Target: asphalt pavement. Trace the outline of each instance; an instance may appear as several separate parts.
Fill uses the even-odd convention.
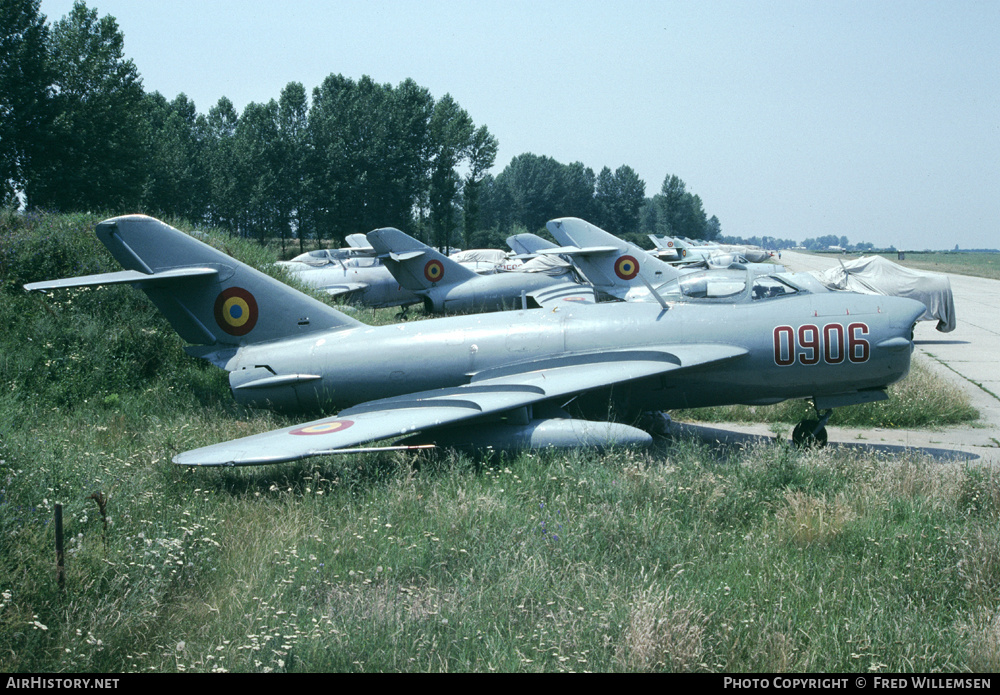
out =
[[[948,274],[953,292],[957,325],[953,332],[943,333],[936,330],[936,321],[919,321],[914,334],[915,349],[914,358],[963,391],[980,413],[980,421],[966,425],[910,430],[879,428],[843,428],[832,425],[827,427],[829,444],[879,450],[889,452],[915,448],[940,461],[974,461],[987,464],[1000,464],[1000,300],[1000,281],[962,275]],[[707,440],[740,445],[758,439],[772,439],[776,436],[768,425],[749,425],[726,423],[709,427],[678,424],[678,429]],[[783,252],[780,262],[791,272],[822,271],[838,264],[838,255]],[[789,438],[790,425],[782,436]]]

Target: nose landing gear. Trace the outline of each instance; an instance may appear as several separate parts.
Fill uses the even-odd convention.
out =
[[[828,440],[826,425],[834,410],[829,408],[821,413],[817,410],[817,419],[805,419],[796,425],[792,433],[792,442],[794,446],[801,448],[822,447],[826,445]]]

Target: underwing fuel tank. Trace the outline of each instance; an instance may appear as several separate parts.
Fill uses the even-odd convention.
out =
[[[619,423],[603,422],[566,418],[550,418],[546,419],[533,419],[524,424],[478,424],[474,427],[456,427],[439,429],[425,434],[418,434],[403,441],[408,445],[432,443],[445,448],[509,451],[528,449],[625,446],[626,447],[649,446],[652,442],[651,435],[640,429]]]
[[[299,373],[279,374],[267,366],[256,366],[252,368],[231,371],[229,379],[231,390],[237,403],[251,407],[261,407],[290,412],[300,411],[305,408],[316,407],[319,403],[314,387],[322,381],[320,375]]]

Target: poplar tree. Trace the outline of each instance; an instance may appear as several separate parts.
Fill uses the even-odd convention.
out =
[[[3,0],[0,4],[0,205],[9,205],[15,203],[17,193],[23,189],[34,158],[40,154],[48,143],[46,137],[51,119],[52,76],[46,48],[49,37],[49,29],[44,15],[39,13],[40,0]]]
[[[120,210],[137,208],[141,200],[145,183],[148,138],[144,116],[142,82],[135,65],[123,55],[124,39],[113,16],[98,17],[97,10],[88,9],[83,0],[78,0],[69,14],[54,25],[50,35],[49,49],[54,76],[53,115],[49,142],[32,163],[26,190],[28,205],[67,210]]]

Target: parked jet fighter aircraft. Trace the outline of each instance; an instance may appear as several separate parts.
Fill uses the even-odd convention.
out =
[[[399,284],[368,243],[364,234],[353,234],[346,237],[350,248],[314,250],[279,264],[304,283],[350,303],[374,308],[412,305],[424,301],[421,296]],[[521,259],[508,259],[504,252],[492,250],[474,250],[455,253],[454,260],[477,273],[489,273],[511,270],[524,264]]]
[[[278,261],[278,265],[294,269],[300,264],[311,267],[320,267],[332,264],[336,262],[362,256],[374,256],[374,251],[368,244],[364,234],[350,234],[344,239],[348,243],[348,247],[337,249],[318,249],[303,253],[287,261]]]
[[[549,221],[546,226],[549,231],[562,246],[540,250],[544,254],[557,254],[569,256],[598,291],[626,301],[652,299],[649,288],[679,277],[682,271],[650,254],[630,242],[620,239],[582,219],[567,217]]]
[[[757,246],[747,245],[731,245],[712,242],[695,242],[674,237],[661,237],[650,234],[649,237],[656,248],[655,255],[668,262],[686,264],[699,263],[707,267],[723,268],[734,262],[747,263],[764,263],[771,257],[771,253]]]
[[[564,246],[553,249],[542,249],[542,253],[558,253],[571,256],[582,272],[598,291],[626,301],[652,301],[658,298],[653,288],[698,270],[695,266],[679,267],[664,261],[633,244],[617,237],[579,218],[560,218],[546,223],[550,233]],[[742,263],[729,262],[720,267],[709,265],[709,269],[718,270],[736,267],[752,275],[784,272],[784,266],[767,263],[749,263],[742,259]]]
[[[350,303],[374,308],[404,306],[421,303],[421,297],[400,285],[385,266],[376,257],[358,257],[345,260],[338,260],[326,265],[316,266],[297,264],[298,268],[290,270],[297,279],[310,286]]]
[[[650,233],[648,237],[652,242],[655,248],[649,253],[659,259],[671,263],[677,263],[683,261],[686,255],[685,245],[680,245],[671,238],[658,236]]]
[[[374,251],[363,234],[350,234],[346,239],[349,247],[340,249],[319,249],[304,253],[288,261],[280,261],[277,265],[281,266],[304,284],[350,303],[374,308],[404,306],[420,303],[421,298],[412,292],[401,287],[376,257]]]
[[[422,297],[427,312],[494,311],[522,306],[544,306],[553,302],[595,302],[592,288],[579,282],[568,265],[559,273],[534,272],[525,265],[511,272],[488,275],[478,275],[428,246],[394,228],[384,228],[367,233],[367,238],[400,285]]]
[[[97,235],[126,271],[28,284],[28,291],[124,283],[142,289],[186,341],[196,344],[186,350],[227,370],[234,397],[242,404],[304,411],[343,408],[337,415],[183,453],[173,459],[183,465],[247,465],[273,463],[332,453],[348,453],[369,442],[418,433],[423,440],[487,447],[525,447],[647,442],[649,436],[629,425],[568,418],[565,407],[626,420],[641,411],[735,403],[766,404],[792,398],[812,398],[822,419],[800,424],[796,438],[823,437],[823,425],[833,407],[886,399],[885,387],[908,373],[914,322],[924,310],[922,303],[903,298],[831,292],[820,295],[791,288],[768,301],[748,304],[685,302],[664,307],[649,302],[583,305],[453,317],[382,327],[367,326],[157,220],[136,214],[108,220],[97,225]]]

